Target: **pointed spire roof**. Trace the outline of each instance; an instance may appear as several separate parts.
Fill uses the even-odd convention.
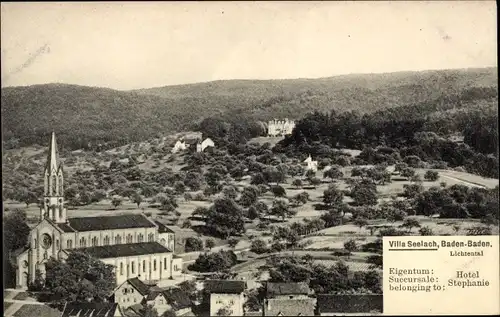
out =
[[[52,132],[49,147],[49,151],[47,159],[46,168],[50,173],[53,170],[57,171],[59,167],[58,163],[59,159],[57,145],[56,141],[55,132]]]

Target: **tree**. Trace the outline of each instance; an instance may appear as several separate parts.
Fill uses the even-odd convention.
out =
[[[271,187],[271,191],[272,191],[275,197],[286,197],[286,192],[284,188],[282,186],[276,185]]]
[[[268,250],[266,243],[261,239],[256,239],[251,242],[250,251],[251,251],[258,254],[266,253]]]
[[[343,192],[339,190],[336,186],[332,184],[328,188],[328,189],[324,191],[323,200],[323,202],[327,205],[331,207],[335,205],[341,204],[343,200],[343,196],[344,196]]]
[[[377,192],[376,185],[372,183],[368,182],[363,182],[355,185],[351,192],[351,196],[354,200],[356,204],[361,206],[366,205],[373,205],[377,204]]]
[[[206,253],[200,254],[194,263],[189,266],[189,270],[192,270],[200,272],[224,272],[237,263],[237,256],[231,251],[218,251],[220,252]]]
[[[424,179],[428,181],[437,181],[439,178],[439,173],[437,171],[429,170],[425,172]]]
[[[25,210],[15,209],[3,217],[4,227],[4,244],[8,251],[12,251],[16,250],[27,245],[30,229],[26,222],[27,216]]]
[[[180,289],[184,291],[185,293],[189,294],[190,297],[193,301],[197,299],[198,292],[197,290],[196,281],[192,280],[187,280],[182,282],[178,285]]]
[[[330,178],[331,180],[338,179],[343,177],[343,174],[339,167],[335,166],[332,166],[332,167],[323,173],[323,178]]]
[[[230,238],[228,241],[229,246],[234,249],[238,243],[239,241],[238,239],[234,238]]]
[[[199,251],[203,250],[203,242],[200,238],[194,237],[188,237],[185,241],[185,252],[188,252]]]
[[[400,226],[408,229],[408,232],[410,232],[412,228],[420,228],[421,226],[418,220],[414,218],[408,218],[403,222],[404,223]]]
[[[211,232],[224,238],[228,238],[229,236],[244,233],[245,230],[244,225],[243,210],[233,200],[225,198],[214,200],[216,201],[208,210],[205,221],[206,228]]]
[[[288,217],[292,216],[297,212],[289,207],[288,201],[286,199],[278,198],[273,201],[273,205],[270,211],[271,214],[277,217],[281,217],[283,221]]]
[[[236,198],[238,193],[235,187],[233,186],[225,186],[222,191],[224,196],[225,197],[230,199],[234,199]]]
[[[364,218],[357,218],[354,222],[354,224],[358,226],[361,230],[361,228],[368,225],[368,221]]]
[[[205,242],[205,246],[210,250],[215,246],[215,242],[214,240],[209,238],[209,240],[208,238]]]
[[[259,189],[255,186],[249,186],[244,188],[239,200],[239,204],[243,206],[248,207],[252,205],[257,201],[259,193]]]
[[[303,183],[301,179],[294,179],[292,183],[292,185],[296,187],[297,188],[299,188],[303,186]]]
[[[187,220],[183,220],[185,221],[183,222],[181,227],[184,228],[191,228],[192,225],[190,220],[189,219],[185,219]]]
[[[415,169],[414,169],[410,167],[407,167],[400,171],[400,175],[405,178],[410,179],[415,176],[416,172]]]
[[[350,239],[344,243],[344,249],[349,252],[349,255],[353,252],[357,250],[358,247],[356,241],[354,239]]]
[[[45,290],[49,297],[50,301],[59,306],[67,302],[78,301],[89,301],[101,302],[106,301],[116,286],[115,269],[113,265],[106,264],[96,259],[85,253],[77,252],[70,252],[66,261],[56,260],[52,258],[48,260],[45,266],[46,270]]]
[[[132,202],[136,204],[138,209],[140,205],[143,200],[141,195],[139,193],[135,193],[131,198]]]
[[[19,196],[19,201],[25,203],[28,208],[30,204],[35,203],[39,200],[38,199],[35,193],[36,192],[34,192],[30,190],[23,190]]]
[[[316,177],[316,172],[314,170],[310,169],[309,168],[306,172],[305,177],[310,181],[312,179]]]
[[[432,236],[433,234],[433,230],[428,227],[421,227],[419,231],[420,235],[423,236]]]
[[[118,197],[114,197],[112,200],[112,202],[111,202],[115,209],[122,204],[122,199]]]

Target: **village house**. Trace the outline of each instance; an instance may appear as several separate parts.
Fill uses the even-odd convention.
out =
[[[129,279],[136,277],[145,282],[152,283],[182,275],[182,258],[173,255],[173,249],[175,239],[173,231],[160,223],[150,219],[143,214],[124,214],[112,216],[87,217],[73,218],[67,216],[67,211],[64,205],[64,179],[63,166],[59,160],[55,136],[52,132],[47,162],[43,173],[44,183],[43,203],[40,208],[40,222],[30,230],[27,247],[17,256],[16,284],[18,288],[26,288],[29,282],[33,282],[37,271],[45,276],[45,263],[51,258],[65,260],[72,251],[84,252],[102,261],[115,267],[116,279],[116,284],[120,285]]]
[[[309,316],[314,315],[314,312],[316,304],[316,299],[311,296],[312,292],[306,283],[267,283],[266,290],[266,297],[264,301],[264,316]]]
[[[149,287],[137,278],[133,278],[127,280],[116,288],[114,292],[114,302],[118,304],[121,308],[127,308],[133,305],[141,304],[146,297],[149,293]]]
[[[311,170],[315,172],[317,171],[318,167],[318,162],[313,160],[310,154],[303,162],[305,163],[305,169],[307,170]]]
[[[184,140],[182,139],[178,140],[177,141],[174,145],[171,151],[171,153],[177,153],[177,152],[186,150],[188,146]]]
[[[370,294],[366,295],[346,295],[324,294],[317,294],[317,307],[316,311],[317,315],[324,316],[365,316],[377,314],[382,314],[383,310],[383,295],[374,295]]]
[[[238,280],[207,280],[205,283],[205,289],[210,295],[210,316],[217,316],[220,309],[226,309],[230,312],[227,316],[243,316],[243,307],[245,300],[244,292],[246,288],[246,282]]]
[[[185,315],[191,312],[192,302],[187,293],[177,287],[169,287],[169,288],[157,291],[151,291],[146,300],[146,305],[152,305],[157,311],[160,316],[166,311],[170,310],[174,311],[177,316]]]
[[[201,142],[197,143],[196,146],[196,151],[199,152],[203,152],[206,148],[210,147],[214,147],[215,145],[214,141],[212,139],[208,138],[207,138]]]
[[[281,120],[274,119],[268,122],[267,131],[267,135],[271,137],[290,135],[295,127],[295,123],[294,121],[290,121],[286,118],[287,119]]]

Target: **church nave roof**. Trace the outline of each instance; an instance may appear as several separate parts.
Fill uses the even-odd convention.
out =
[[[65,232],[76,232],[94,231],[118,229],[139,228],[150,228],[156,226],[142,214],[125,214],[127,215],[106,216],[92,217],[70,218],[68,219],[68,223],[57,224],[59,228]]]
[[[123,257],[144,255],[151,254],[173,252],[167,248],[156,242],[144,242],[142,243],[120,244],[114,245],[98,246],[83,248],[67,250],[65,251],[75,251],[84,252],[89,254],[94,257],[102,259],[103,258],[110,258]]]

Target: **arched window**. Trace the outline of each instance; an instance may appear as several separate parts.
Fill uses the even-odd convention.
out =
[[[140,234],[139,234],[137,239],[138,241],[136,242],[141,243],[142,243],[144,239],[144,237],[142,233]]]
[[[148,242],[154,242],[154,234],[152,233],[151,232],[148,236]]]
[[[56,243],[56,248],[59,249],[60,248],[59,241],[57,238]]]
[[[118,234],[115,238],[115,244],[121,244],[121,236],[119,235]]]
[[[63,217],[63,207],[61,204],[59,207],[59,218],[62,219]]]
[[[92,240],[92,246],[97,246],[98,244],[98,238],[97,237],[93,237]]]
[[[80,247],[86,247],[86,240],[83,236],[80,240]]]
[[[132,234],[128,234],[126,240],[127,243],[132,243],[133,238]]]
[[[67,240],[67,248],[72,248],[72,240]]]
[[[131,265],[131,273],[134,274],[135,272],[135,262],[132,262]]]
[[[110,241],[109,236],[105,236],[104,240],[103,241],[104,245],[109,245]]]
[[[156,260],[157,259],[153,260],[153,271],[156,271]]]
[[[161,239],[160,242],[164,247],[166,244],[166,240],[165,239]]]
[[[124,263],[120,262],[120,275],[123,275],[124,273],[123,268],[123,264]]]
[[[164,258],[164,270],[167,270],[167,258]]]
[[[143,272],[146,272],[146,260],[143,260]]]

